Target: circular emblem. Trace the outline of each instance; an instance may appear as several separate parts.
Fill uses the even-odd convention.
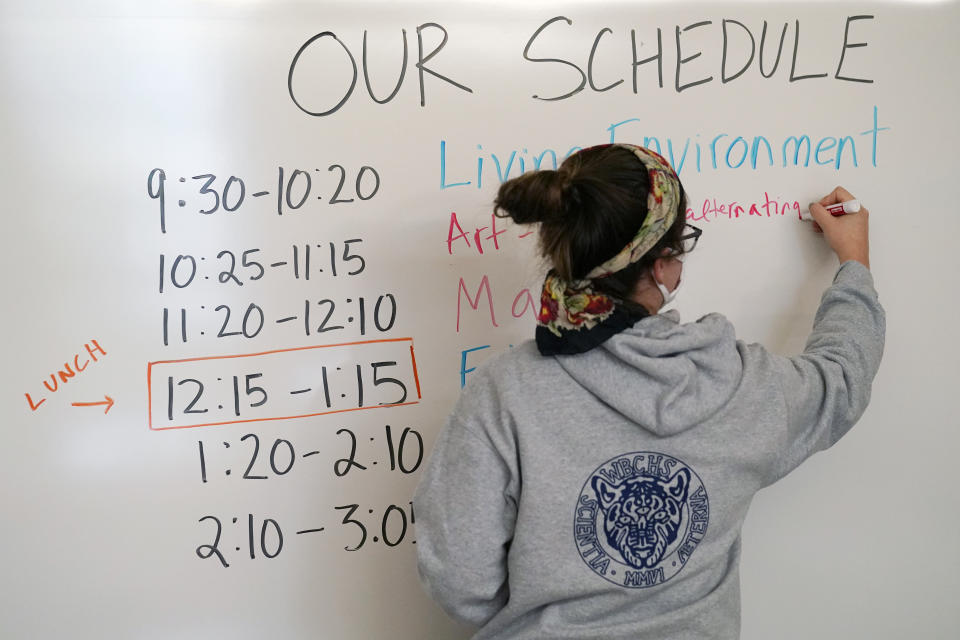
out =
[[[662,453],[644,451],[622,454],[603,463],[588,477],[580,493],[574,515],[574,536],[578,553],[590,569],[612,583],[629,588],[645,588],[662,584],[680,572],[706,533],[709,517],[708,495],[699,476],[681,460]]]

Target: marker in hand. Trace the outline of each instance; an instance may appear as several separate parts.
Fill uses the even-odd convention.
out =
[[[860,204],[858,200],[854,199],[845,202],[828,205],[823,206],[832,216],[840,216],[855,213],[860,210]],[[801,221],[814,221],[814,216],[807,210],[799,213],[799,217]]]

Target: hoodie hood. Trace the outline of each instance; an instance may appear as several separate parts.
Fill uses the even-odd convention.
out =
[[[586,353],[567,356],[555,356],[561,367],[584,388],[640,426],[660,436],[674,435],[695,426],[722,408],[734,394],[740,383],[743,366],[739,355],[733,326],[720,314],[710,314],[693,323],[679,325],[679,315],[675,310],[645,318]]]

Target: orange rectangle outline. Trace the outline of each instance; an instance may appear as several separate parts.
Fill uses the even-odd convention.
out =
[[[215,356],[207,356],[147,362],[148,406],[148,425],[150,430],[156,431],[259,422],[275,420],[287,420],[363,410],[413,405],[419,403],[422,398],[412,336],[403,338],[392,338],[321,345],[315,345],[272,350],[252,353]],[[269,355],[280,353],[319,349],[396,342],[410,342],[411,363],[417,390],[417,400],[409,402],[325,411],[299,415],[242,419],[198,424],[163,427],[154,427],[152,423],[152,369],[154,365],[169,364],[211,360],[221,360]]]

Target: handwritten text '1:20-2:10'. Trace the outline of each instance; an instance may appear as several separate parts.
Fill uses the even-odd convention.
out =
[[[424,459],[424,441],[419,431],[410,427],[396,428],[385,424],[382,438],[379,431],[360,440],[352,429],[340,428],[334,435],[324,430],[316,436],[307,451],[287,439],[279,437],[264,440],[261,448],[261,437],[255,433],[247,433],[238,439],[198,440],[197,444],[200,478],[203,483],[238,480],[266,480],[283,477],[300,468],[326,468],[338,477],[379,468],[384,472],[399,472],[408,475],[417,471]],[[335,452],[319,448],[317,440],[334,439],[337,446]]]

